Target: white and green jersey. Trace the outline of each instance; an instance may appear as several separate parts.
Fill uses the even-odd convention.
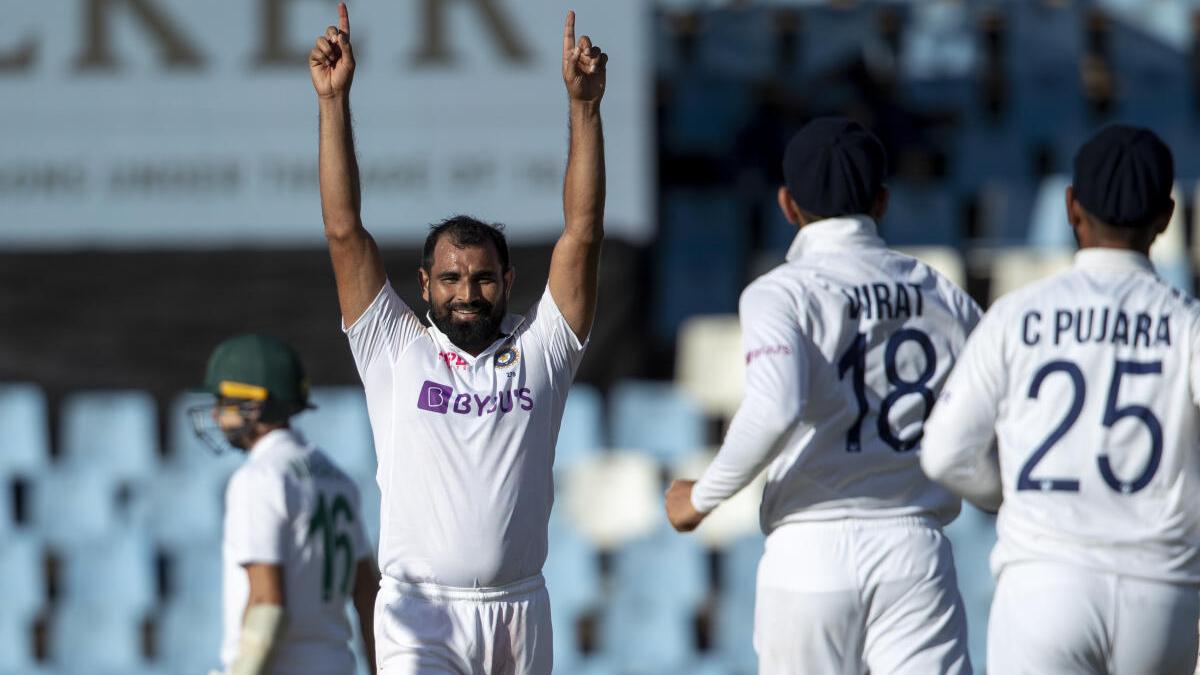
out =
[[[282,568],[285,594],[285,629],[264,672],[275,675],[350,675],[356,668],[350,645],[352,633],[345,606],[354,584],[356,562],[372,555],[361,517],[360,496],[356,485],[323,452],[305,442],[295,432],[285,429],[270,432],[255,444],[244,464],[234,473],[227,488],[223,552],[224,576],[224,636],[221,658],[227,669],[236,654],[249,587],[245,566],[252,563],[276,564]]]

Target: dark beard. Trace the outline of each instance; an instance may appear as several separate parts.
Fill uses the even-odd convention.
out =
[[[441,308],[431,307],[431,319],[438,329],[456,346],[468,352],[477,353],[485,349],[499,337],[499,329],[506,311],[506,301],[494,306],[483,299],[472,303],[465,303],[446,305]],[[480,314],[474,319],[467,321],[462,321],[452,318],[452,312],[456,309],[480,310]]]

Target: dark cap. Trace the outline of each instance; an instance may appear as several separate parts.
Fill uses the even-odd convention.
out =
[[[830,117],[813,120],[792,138],[785,152],[783,169],[787,188],[792,198],[801,209],[816,216],[829,217],[870,213],[887,173],[887,157],[882,143],[860,124],[847,118]]]
[[[1136,227],[1148,224],[1168,207],[1174,180],[1174,163],[1170,150],[1154,132],[1145,128],[1126,125],[1112,125],[1101,130],[1082,146],[1075,157],[1073,183],[1075,199],[1093,216],[1106,224],[1118,227]]]

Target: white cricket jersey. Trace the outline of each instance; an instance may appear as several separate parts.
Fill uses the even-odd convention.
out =
[[[967,294],[922,262],[887,249],[867,216],[821,220],[801,228],[787,255],[787,262],[752,283],[741,296],[740,313],[746,357],[745,397],[732,422],[721,451],[692,491],[694,507],[707,512],[748,484],[765,465],[768,473],[760,517],[766,533],[786,522],[930,514],[947,523],[958,513],[959,499],[921,474],[918,457],[923,422],[981,312]]]
[[[1134,252],[1091,248],[1078,252],[1072,269],[1004,296],[986,314],[947,385],[927,427],[923,464],[929,474],[963,495],[986,494],[1003,489],[992,569],[1025,560],[1053,561],[1168,582],[1200,583],[1200,438],[1198,426],[1200,390],[1200,305],[1157,277],[1147,257]],[[998,440],[998,461],[992,448]]]
[[[547,527],[553,499],[552,462],[567,394],[585,349],[560,312],[548,288],[527,317],[508,315],[501,325],[502,337],[475,358],[454,345],[436,326],[425,327],[387,283],[368,309],[346,332],[365,391],[378,459],[378,478],[382,499],[379,557],[382,575],[399,581],[462,588],[496,588],[540,574],[547,552]]]
[[[224,635],[221,657],[226,669],[235,658],[250,586],[244,566],[251,563],[278,564],[283,570],[285,601],[284,632],[263,672],[273,675],[327,675],[354,672],[355,663],[349,642],[353,636],[346,612],[347,599],[353,589],[356,563],[372,554],[361,517],[360,496],[356,485],[326,455],[287,428],[270,432],[255,444],[245,462],[233,473],[226,491],[223,552],[224,580]]]

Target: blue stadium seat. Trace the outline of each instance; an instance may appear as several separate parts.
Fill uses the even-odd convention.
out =
[[[1064,128],[1078,128],[1086,124],[1086,104],[1081,83],[1079,61],[1083,52],[1083,12],[1079,3],[1050,3],[1033,2],[1006,4],[1003,15],[1008,22],[1005,59],[1012,80],[1009,89],[1008,114],[1025,139],[1048,140],[1061,133]]]
[[[46,585],[43,550],[40,542],[31,535],[22,534],[10,536],[0,542],[0,599],[0,620],[25,621],[31,620],[44,605]]]
[[[305,438],[326,452],[340,468],[355,478],[375,475],[376,463],[373,441],[364,393],[361,387],[319,387],[312,390],[311,400],[317,409],[304,412],[295,418],[295,425]]]
[[[599,562],[596,551],[570,524],[559,512],[555,511],[551,518],[549,532],[549,552],[543,571],[552,604],[555,670],[568,669],[583,659],[580,645],[576,638],[579,619],[599,603],[602,594]]]
[[[1034,203],[1027,243],[1031,246],[1044,250],[1058,250],[1074,248],[1075,244],[1065,205],[1065,190],[1071,183],[1071,177],[1067,175],[1051,175],[1042,180]]]
[[[50,457],[48,417],[45,396],[41,389],[32,383],[0,384],[0,479],[15,473],[34,475],[48,465]]]
[[[679,671],[688,675],[756,675],[757,670],[741,670],[733,666],[720,656],[711,654],[700,654]]]
[[[34,639],[31,619],[6,612],[0,610],[0,674],[26,674],[35,667]]]
[[[120,611],[91,606],[82,606],[68,603],[58,607],[50,622],[49,642],[51,661],[57,667],[73,673],[127,673],[131,675],[145,671],[149,667],[142,653],[142,617],[128,616]]]
[[[64,568],[61,595],[64,601],[78,607],[100,608],[107,612],[132,617],[143,617],[157,601],[157,573],[154,547],[142,532],[131,530],[91,544],[76,546],[64,549]]]
[[[749,83],[737,78],[724,78],[684,73],[670,79],[670,100],[661,131],[663,146],[670,152],[687,155],[700,155],[720,157],[732,151],[739,133],[752,114],[754,101]]]
[[[969,195],[979,191],[990,183],[998,183],[1003,185],[1027,183],[1033,180],[1034,158],[1031,148],[1027,142],[1013,127],[997,126],[976,123],[968,126],[951,141],[952,148],[948,173],[950,184],[961,194]]]
[[[171,672],[203,674],[220,667],[220,650],[223,634],[221,607],[219,603],[170,603],[158,618],[158,662]]]
[[[740,672],[757,673],[757,660],[753,645],[753,632],[757,569],[764,549],[764,537],[760,534],[754,534],[740,539],[730,544],[723,552],[721,594],[718,600],[715,618],[715,650]]]
[[[989,558],[996,541],[995,518],[964,502],[962,511],[958,518],[944,529],[953,547],[958,584],[967,615],[969,647],[971,661],[980,666],[986,662],[987,626],[994,583],[989,567]]]
[[[662,462],[668,462],[703,447],[705,442],[705,421],[700,407],[671,382],[626,380],[615,385],[611,392],[614,431],[613,438],[615,445],[621,448],[645,450]]]
[[[1164,95],[1164,92],[1190,92],[1192,87],[1188,52],[1176,49],[1138,28],[1119,21],[1113,21],[1109,37],[1111,62],[1117,81],[1117,98],[1111,115],[1114,120],[1148,126],[1167,138],[1175,135],[1175,128],[1184,125],[1194,126],[1191,99],[1189,95]],[[1167,141],[1170,146],[1178,152],[1177,146]]]
[[[157,412],[154,400],[148,393],[135,391],[107,391],[76,394],[67,397],[62,406],[62,446],[64,463],[74,469],[98,473],[121,480],[140,481],[150,477],[158,466],[158,441]]]
[[[1024,245],[1027,241],[1037,190],[1036,186],[1030,181],[987,181],[980,190],[978,203],[980,227],[979,237],[994,245]]]
[[[977,67],[977,50],[971,24],[970,7],[957,3],[913,3],[909,20],[903,27],[900,66],[905,80],[903,90],[909,100],[924,109],[963,109],[972,103],[973,82],[969,79]]]
[[[144,520],[156,541],[168,546],[175,546],[198,540],[211,540],[219,538],[222,530],[223,504],[223,486],[207,474],[186,472],[174,466],[161,472],[148,487]]]
[[[130,526],[129,512],[124,510],[119,502],[119,485],[108,476],[90,472],[61,469],[43,475],[31,485],[32,523],[37,532],[50,543],[59,546],[85,544],[104,539],[123,525]]]
[[[650,674],[676,672],[694,658],[695,644],[694,619],[697,606],[707,595],[707,572],[705,552],[691,538],[679,535],[664,525],[652,535],[632,543],[614,554],[613,590],[602,619],[602,651],[619,664],[625,672]]]
[[[777,46],[773,14],[759,7],[714,9],[704,13],[704,23],[697,42],[696,64],[706,73],[746,80],[759,80],[771,77],[775,69]]]
[[[10,481],[0,472],[0,542],[2,542],[13,532],[17,529],[17,515],[14,508],[14,491]]]
[[[801,34],[796,46],[799,75],[804,80],[829,76],[832,72],[845,67],[854,60],[862,57],[865,50],[879,45],[878,23],[874,18],[875,6],[867,3],[857,3],[834,7],[825,4],[806,8],[802,15]]]
[[[695,314],[736,313],[740,293],[744,285],[744,264],[749,248],[748,212],[733,195],[717,191],[675,190],[664,196],[664,213],[656,273],[652,289],[655,333],[661,338],[673,340],[682,321]]]
[[[773,195],[762,200],[758,206],[763,225],[762,247],[772,253],[779,262],[783,262],[786,254],[798,234],[798,228],[787,220],[779,206],[776,197]]]
[[[594,387],[584,384],[575,384],[571,389],[567,400],[556,446],[554,469],[556,474],[568,471],[582,459],[598,452],[605,446],[603,430],[603,401],[601,395]]]
[[[937,184],[919,184],[898,180],[889,181],[890,200],[887,211],[880,223],[880,233],[890,246],[917,246],[926,245],[959,246],[962,238],[962,229],[956,201],[952,192]]]
[[[172,603],[191,606],[215,603],[219,605],[222,597],[222,553],[220,540],[193,542],[183,546],[169,549],[168,597]]]

